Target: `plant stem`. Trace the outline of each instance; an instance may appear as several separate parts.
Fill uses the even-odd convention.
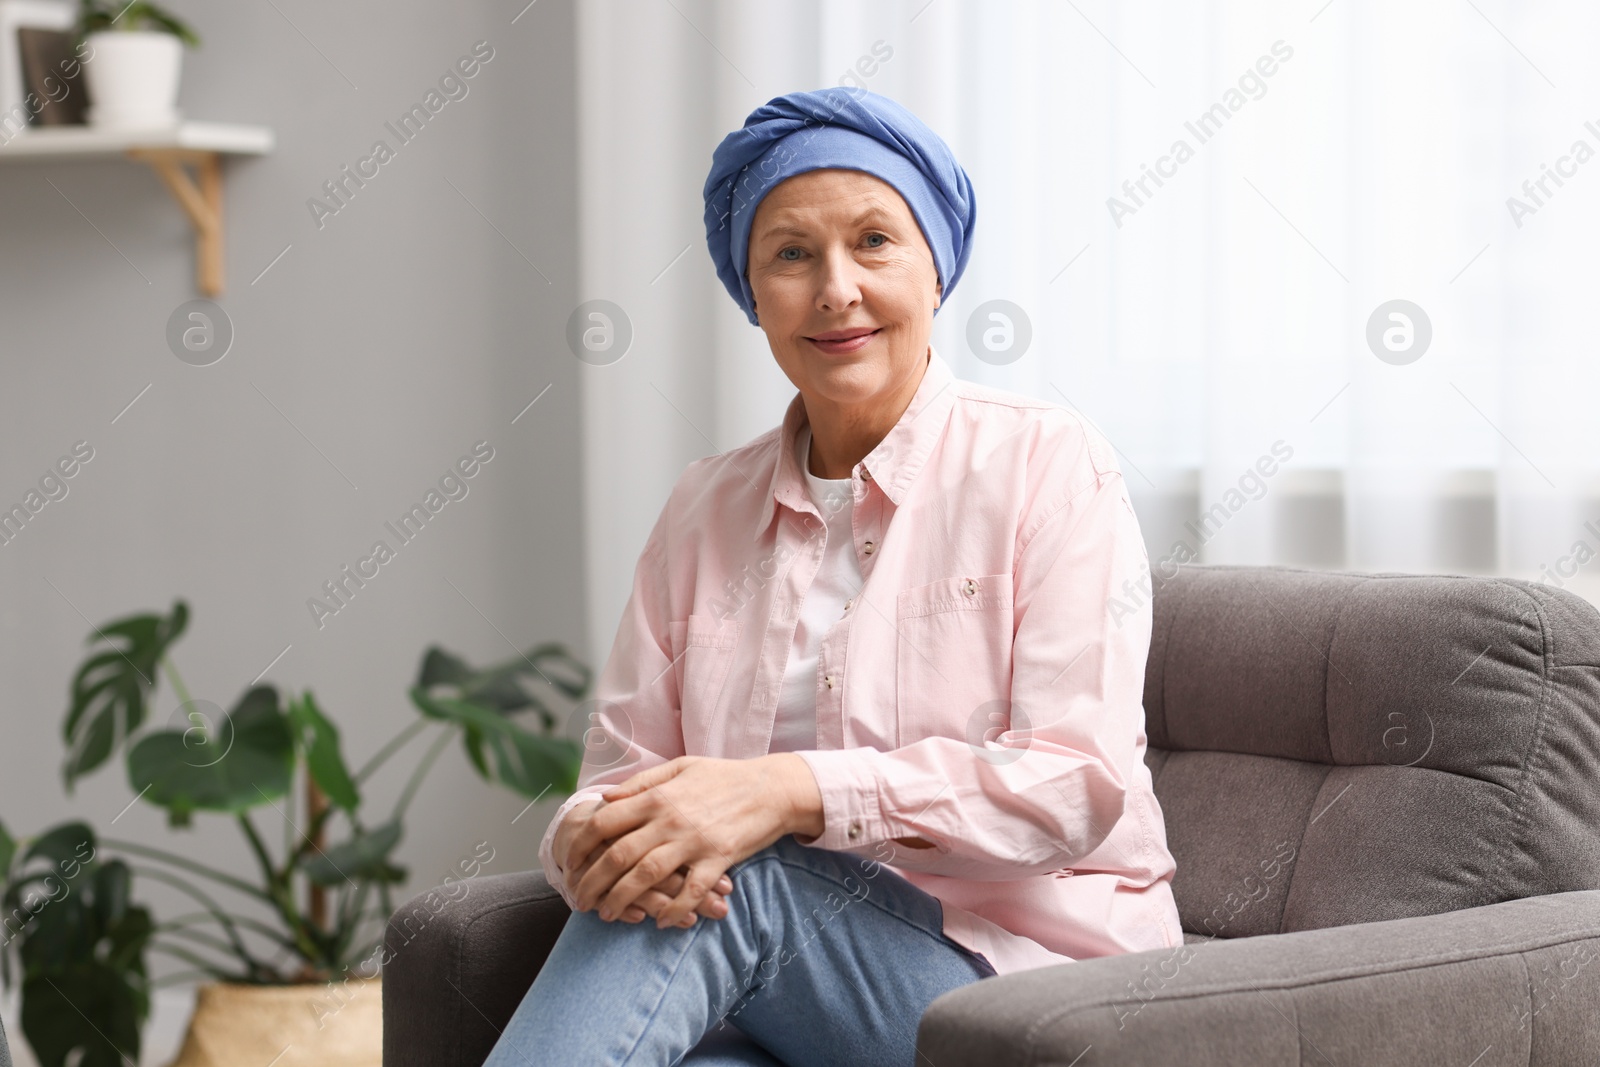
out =
[[[285,873],[286,877],[297,871],[301,860],[315,847],[321,848],[317,844],[326,823],[338,809],[330,805],[322,810],[312,821],[308,830],[285,864]]]
[[[269,902],[275,906],[294,939],[297,949],[309,964],[321,959],[323,954],[312,935],[312,931],[295,906],[290,884],[290,868],[286,866],[282,872],[275,870],[260,838],[246,812],[239,812],[237,818],[267,879],[271,894]]]
[[[176,694],[180,701],[180,706],[191,704],[191,697],[169,656],[163,655],[161,661],[162,666],[166,671]]]
[[[197,874],[205,876],[269,904],[274,903],[271,896],[247,882],[221,871],[215,870],[186,857],[131,841],[102,837],[101,842],[109,847],[147,856],[153,859],[158,859]]]
[[[269,886],[276,886],[279,880],[278,872],[274,868],[262,842],[247,813],[242,811],[237,813],[237,819],[262,869],[263,874]],[[271,898],[275,900],[277,895],[274,890]]]
[[[341,966],[347,971],[372,957],[384,944],[387,934],[387,927],[378,931],[378,936],[371,938],[364,947],[347,953]],[[356,918],[355,929],[360,929],[360,925],[369,918],[377,918],[381,920],[385,916],[375,910],[369,910]],[[349,944],[355,944],[354,939]]]
[[[340,903],[336,950],[336,959],[343,965],[343,955],[353,942],[358,931],[366,899],[372,889],[373,881],[363,880],[358,889],[351,890],[343,894]]]
[[[145,946],[151,951],[159,951],[172,955],[192,964],[219,980],[246,983],[252,982],[252,976],[232,974],[189,952],[186,949],[156,941],[152,941]]]
[[[290,951],[298,951],[295,943],[280,931],[257,919],[247,916],[231,916],[231,921],[239,926],[272,940]],[[153,929],[157,931],[194,925],[198,923],[219,921],[217,915],[203,911],[185,914],[155,925]]]
[[[212,898],[181,879],[158,868],[151,868],[130,864],[130,870],[138,876],[151,878],[169,884],[194,898],[214,916],[228,932],[236,955],[245,963],[252,975],[259,973],[272,973],[272,970],[252,955],[245,944],[232,917],[228,916]]]
[[[455,729],[447,725],[443,732],[429,749],[411,776],[403,790],[390,821],[398,823],[422,781],[445,746],[455,735]]]
[[[350,942],[353,943],[355,934],[359,931],[362,922],[369,918],[376,919],[384,924],[384,929],[363,949],[351,958],[357,962],[367,959],[383,945],[386,938],[387,926],[395,912],[390,886],[386,881],[377,885],[381,905],[377,909],[365,910],[356,909],[355,914],[350,918],[351,925],[349,933]]]
[[[295,787],[296,780],[301,771],[302,761],[297,744],[297,758],[291,772],[289,787],[284,798],[286,807],[283,830],[283,850],[285,857],[291,856],[294,851],[295,844],[293,836],[295,830],[294,809]],[[290,865],[286,858],[285,865],[286,870]],[[308,768],[305,773],[310,774]]]
[[[359,784],[372,774],[392,754],[428,726],[429,720],[421,717],[408,726],[381,748],[355,775],[355,781]]]
[[[312,847],[319,853],[325,852],[325,814],[332,806],[322,792],[309,769],[305,776],[306,812],[315,825],[308,836]],[[321,929],[327,929],[327,895],[325,887],[307,878],[307,910],[311,924]]]
[[[231,950],[231,946],[227,941],[199,930],[191,929],[187,925],[175,927],[157,927],[158,931],[164,932],[169,936],[178,936],[190,939],[214,949],[225,953]]]
[[[313,935],[313,931],[294,907],[290,893],[286,886],[278,903],[279,913],[289,928],[294,944],[294,951],[309,965],[321,960],[325,954]]]

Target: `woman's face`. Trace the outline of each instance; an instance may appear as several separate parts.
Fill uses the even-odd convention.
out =
[[[758,205],[752,224],[747,273],[758,319],[779,366],[809,402],[817,397],[848,408],[902,395],[910,377],[920,374],[929,345],[934,310],[940,302],[940,287],[932,254],[908,205],[893,186],[863,171],[823,168],[790,177],[771,189]],[[868,339],[840,346],[823,343],[832,333],[875,331]]]

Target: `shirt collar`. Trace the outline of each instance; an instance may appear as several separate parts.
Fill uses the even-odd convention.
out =
[[[950,387],[956,379],[949,365],[930,344],[928,362],[922,380],[902,415],[886,436],[858,463],[897,507],[943,433],[956,394]],[[779,451],[757,528],[766,531],[780,502],[797,511],[808,508],[810,499],[797,453],[799,432],[809,423],[802,394],[797,392],[788,406],[779,435]]]

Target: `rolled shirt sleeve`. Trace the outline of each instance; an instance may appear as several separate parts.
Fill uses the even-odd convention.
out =
[[[664,508],[636,565],[631,593],[622,615],[608,658],[597,680],[590,718],[584,733],[583,760],[576,791],[560,805],[541,839],[538,854],[545,877],[572,908],[577,904],[553,855],[554,840],[562,820],[576,805],[598,798],[602,791],[648,769],[684,754],[683,732],[670,650],[668,584],[663,537],[667,512]]]
[[[867,747],[800,752],[815,775],[822,797],[825,831],[804,844],[833,850],[870,853],[908,870],[978,880],[1012,880],[1061,869],[1097,849],[1123,814],[1127,787],[1144,729],[1143,682],[1151,629],[1151,606],[1114,615],[1110,606],[1126,582],[1141,583],[1149,561],[1121,474],[1111,467],[1047,513],[1019,552],[1014,568],[1014,634],[1011,677],[1012,725],[998,737],[988,758],[962,737],[934,736],[888,751]],[[893,845],[898,837],[919,837],[933,843],[933,849]],[[1017,724],[1019,705],[1028,722]]]

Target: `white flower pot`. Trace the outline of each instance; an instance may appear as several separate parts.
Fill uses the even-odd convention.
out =
[[[176,107],[183,45],[178,36],[162,31],[110,31],[90,33],[86,40],[92,50],[84,65],[89,101],[86,118],[91,126],[106,128],[141,128],[175,126],[181,119]]]

